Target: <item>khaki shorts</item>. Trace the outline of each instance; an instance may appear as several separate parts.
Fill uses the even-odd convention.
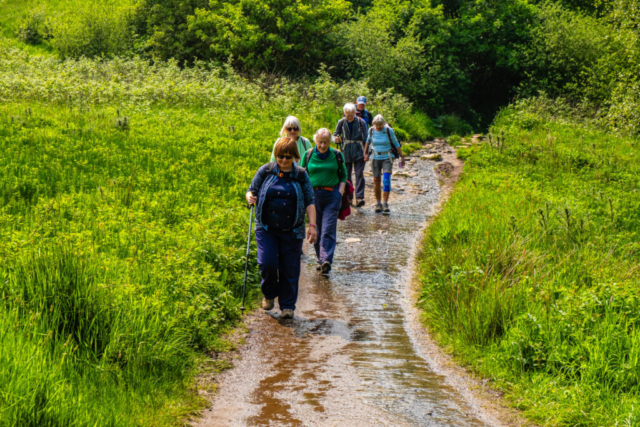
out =
[[[380,160],[372,159],[371,162],[372,171],[373,177],[381,177],[383,172],[392,173],[393,163],[388,159]]]

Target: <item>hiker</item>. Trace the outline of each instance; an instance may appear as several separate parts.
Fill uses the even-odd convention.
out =
[[[371,166],[374,182],[374,192],[377,203],[375,208],[375,212],[380,213],[389,214],[390,210],[388,206],[388,201],[391,188],[391,177],[394,158],[394,150],[400,158],[400,168],[404,167],[404,157],[394,131],[386,122],[383,116],[379,114],[372,120],[373,126],[369,131],[365,147],[365,161],[369,161],[370,156],[368,151],[370,146],[373,148],[373,154]]]
[[[364,120],[366,124],[370,127],[372,125],[373,117],[371,113],[365,108],[367,101],[366,97],[362,96],[358,96],[356,103],[356,115]]]
[[[356,117],[356,109],[355,105],[351,103],[346,103],[343,109],[345,117],[339,120],[334,133],[334,141],[339,147],[343,154],[346,163],[347,179],[351,181],[352,171],[355,171],[356,183],[356,202],[355,206],[360,207],[365,205],[364,197],[365,187],[364,172],[365,162],[363,149],[368,129],[366,122],[362,119]]]
[[[301,125],[299,119],[294,116],[289,116],[286,118],[280,133],[280,137],[289,137],[294,139],[297,143],[298,153],[304,153],[310,149],[313,148],[311,143],[308,139],[301,136]],[[278,142],[278,140],[275,141],[270,160],[272,162],[276,162],[275,147]]]
[[[245,198],[249,204],[256,204],[255,216],[256,220],[255,233],[258,251],[258,262],[262,279],[261,285],[264,296],[261,307],[266,310],[272,310],[277,296],[282,319],[292,319],[297,301],[303,239],[305,238],[305,210],[309,218],[309,226],[306,231],[309,243],[314,243],[316,239],[316,215],[313,190],[307,172],[295,163],[300,160],[296,139],[289,137],[283,137],[278,140],[274,149],[276,163],[269,163],[261,167],[254,177]]]
[[[338,215],[341,209],[343,196],[346,187],[347,173],[342,152],[330,148],[332,134],[327,128],[317,130],[313,138],[316,146],[305,154],[300,165],[307,170],[314,192],[318,237],[314,245],[318,263],[317,269],[324,275],[328,274],[331,269],[336,245]]]

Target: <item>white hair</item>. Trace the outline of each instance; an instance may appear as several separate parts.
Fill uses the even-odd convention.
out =
[[[374,125],[384,125],[387,123],[383,116],[380,113],[373,118],[372,123]]]
[[[300,122],[298,118],[294,116],[289,116],[286,118],[280,133],[280,137],[288,136],[288,132],[286,128],[289,127],[297,127],[302,132],[301,126]]]
[[[348,103],[344,105],[343,110],[345,113],[350,112],[355,114],[356,112],[356,106],[352,103]]]
[[[322,128],[317,131],[316,132],[313,137],[314,142],[317,144],[317,138],[320,137],[327,137],[329,138],[329,142],[331,142],[332,136],[331,132],[326,128]]]

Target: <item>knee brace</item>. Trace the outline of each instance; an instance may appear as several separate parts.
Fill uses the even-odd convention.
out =
[[[385,172],[383,172],[383,181],[382,179],[383,185],[383,192],[390,192],[391,188],[391,173]]]

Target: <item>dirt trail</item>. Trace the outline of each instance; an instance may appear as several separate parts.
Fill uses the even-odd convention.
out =
[[[319,276],[315,269],[315,255],[312,247],[305,243],[298,306],[294,320],[281,320],[278,308],[269,313],[260,311],[249,317],[247,323],[250,333],[235,368],[220,376],[220,391],[199,422],[199,426],[364,426],[501,425],[495,415],[481,408],[469,390],[469,384],[449,372],[441,373],[438,364],[420,342],[424,337],[417,336],[417,317],[411,313],[408,289],[411,283],[414,254],[426,222],[438,206],[441,194],[433,162],[425,159],[426,150],[413,155],[406,169],[394,175],[390,202],[391,216],[374,214],[372,199],[367,199],[367,205],[339,224],[339,240],[333,270],[328,278]],[[441,143],[433,148],[446,156],[449,148]],[[371,180],[368,176],[367,196],[372,196]]]

